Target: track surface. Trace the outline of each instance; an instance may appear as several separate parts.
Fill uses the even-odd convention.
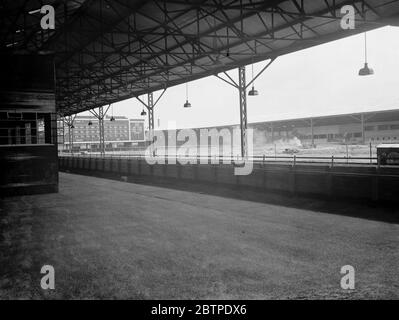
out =
[[[345,215],[326,213],[319,209],[324,206],[314,200],[302,200],[302,209],[241,199],[238,194],[235,198],[228,197],[147,185],[128,183],[92,177],[60,173],[60,193],[7,198],[0,201],[0,299],[17,298],[124,298],[141,299],[154,298],[177,299],[181,298],[216,299],[288,299],[331,298],[336,299],[371,298],[399,298],[399,224],[349,216],[352,210],[355,216],[363,209],[368,216],[383,214],[381,208],[346,207]],[[354,266],[356,271],[356,290],[343,291],[340,286],[340,267],[348,264]],[[56,288],[52,292],[40,289],[40,267],[45,264],[54,265]]]

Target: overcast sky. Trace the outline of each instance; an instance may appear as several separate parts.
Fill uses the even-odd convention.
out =
[[[367,33],[369,66],[375,70],[374,76],[358,77],[358,70],[364,65],[364,34],[357,35],[279,57],[256,81],[255,87],[259,92],[259,96],[247,97],[248,123],[254,122],[301,117],[399,108],[399,27],[385,27]],[[185,84],[169,88],[156,106],[154,119],[156,129],[159,121],[161,129],[168,128],[168,122],[175,122],[178,128],[200,127],[239,123],[238,90],[213,76],[189,83],[189,99],[193,108],[182,108],[185,101]],[[114,104],[113,110],[114,115],[122,115],[132,118],[148,118],[139,116],[143,106],[135,99],[130,99]],[[262,62],[254,65],[255,72],[260,70],[266,63]],[[247,66],[247,83],[251,78],[251,67]],[[238,71],[234,70],[229,73],[236,79]],[[155,92],[154,101],[161,92]]]

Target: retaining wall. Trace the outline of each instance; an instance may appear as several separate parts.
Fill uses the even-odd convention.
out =
[[[59,157],[59,165],[60,171],[69,171],[83,174],[87,173],[92,175],[109,176],[117,178],[128,177],[130,181],[140,177],[155,179],[166,179],[208,183],[239,186],[270,191],[335,199],[343,198],[364,201],[399,202],[399,168],[385,167],[337,166],[332,168],[327,165],[298,165],[294,166],[286,164],[256,164],[251,174],[246,176],[234,176],[234,166],[222,164],[190,164],[186,165],[174,164],[158,164],[150,165],[143,159],[113,158],[63,157]]]

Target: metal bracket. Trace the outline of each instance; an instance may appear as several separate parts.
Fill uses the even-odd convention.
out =
[[[146,103],[139,97],[137,95],[136,99],[142,103],[146,108],[148,112],[149,131],[155,130],[154,129],[154,108],[157,104],[166,91],[167,89],[166,87],[154,103],[153,97],[153,93],[148,93],[148,102]]]
[[[215,76],[233,87],[238,89],[239,93],[240,120],[241,142],[241,155],[244,159],[248,155],[247,144],[247,111],[246,90],[277,58],[277,57],[271,59],[262,70],[246,85],[246,81],[245,66],[239,67],[238,70],[239,75],[238,80],[238,85],[234,80],[227,72],[222,72],[227,76],[228,80],[222,77],[217,74]]]

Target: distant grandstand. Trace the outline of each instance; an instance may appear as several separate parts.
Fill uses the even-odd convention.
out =
[[[250,127],[264,132],[268,142],[272,143],[276,140],[297,137],[303,143],[313,144],[324,143],[370,143],[374,144],[385,143],[394,143],[399,141],[399,109],[357,113],[333,115],[317,117],[312,117],[266,122],[252,123]]]
[[[392,109],[390,110],[322,116],[281,120],[266,122],[257,122],[247,125],[255,130],[255,140],[260,140],[266,143],[274,143],[278,141],[290,140],[296,138],[300,140],[302,144],[314,145],[319,144],[337,143],[366,144],[395,143],[399,142],[399,109]],[[227,126],[216,126],[217,129],[227,129],[231,130],[239,125],[231,125]],[[197,128],[193,130],[207,129],[211,129],[212,127]]]

